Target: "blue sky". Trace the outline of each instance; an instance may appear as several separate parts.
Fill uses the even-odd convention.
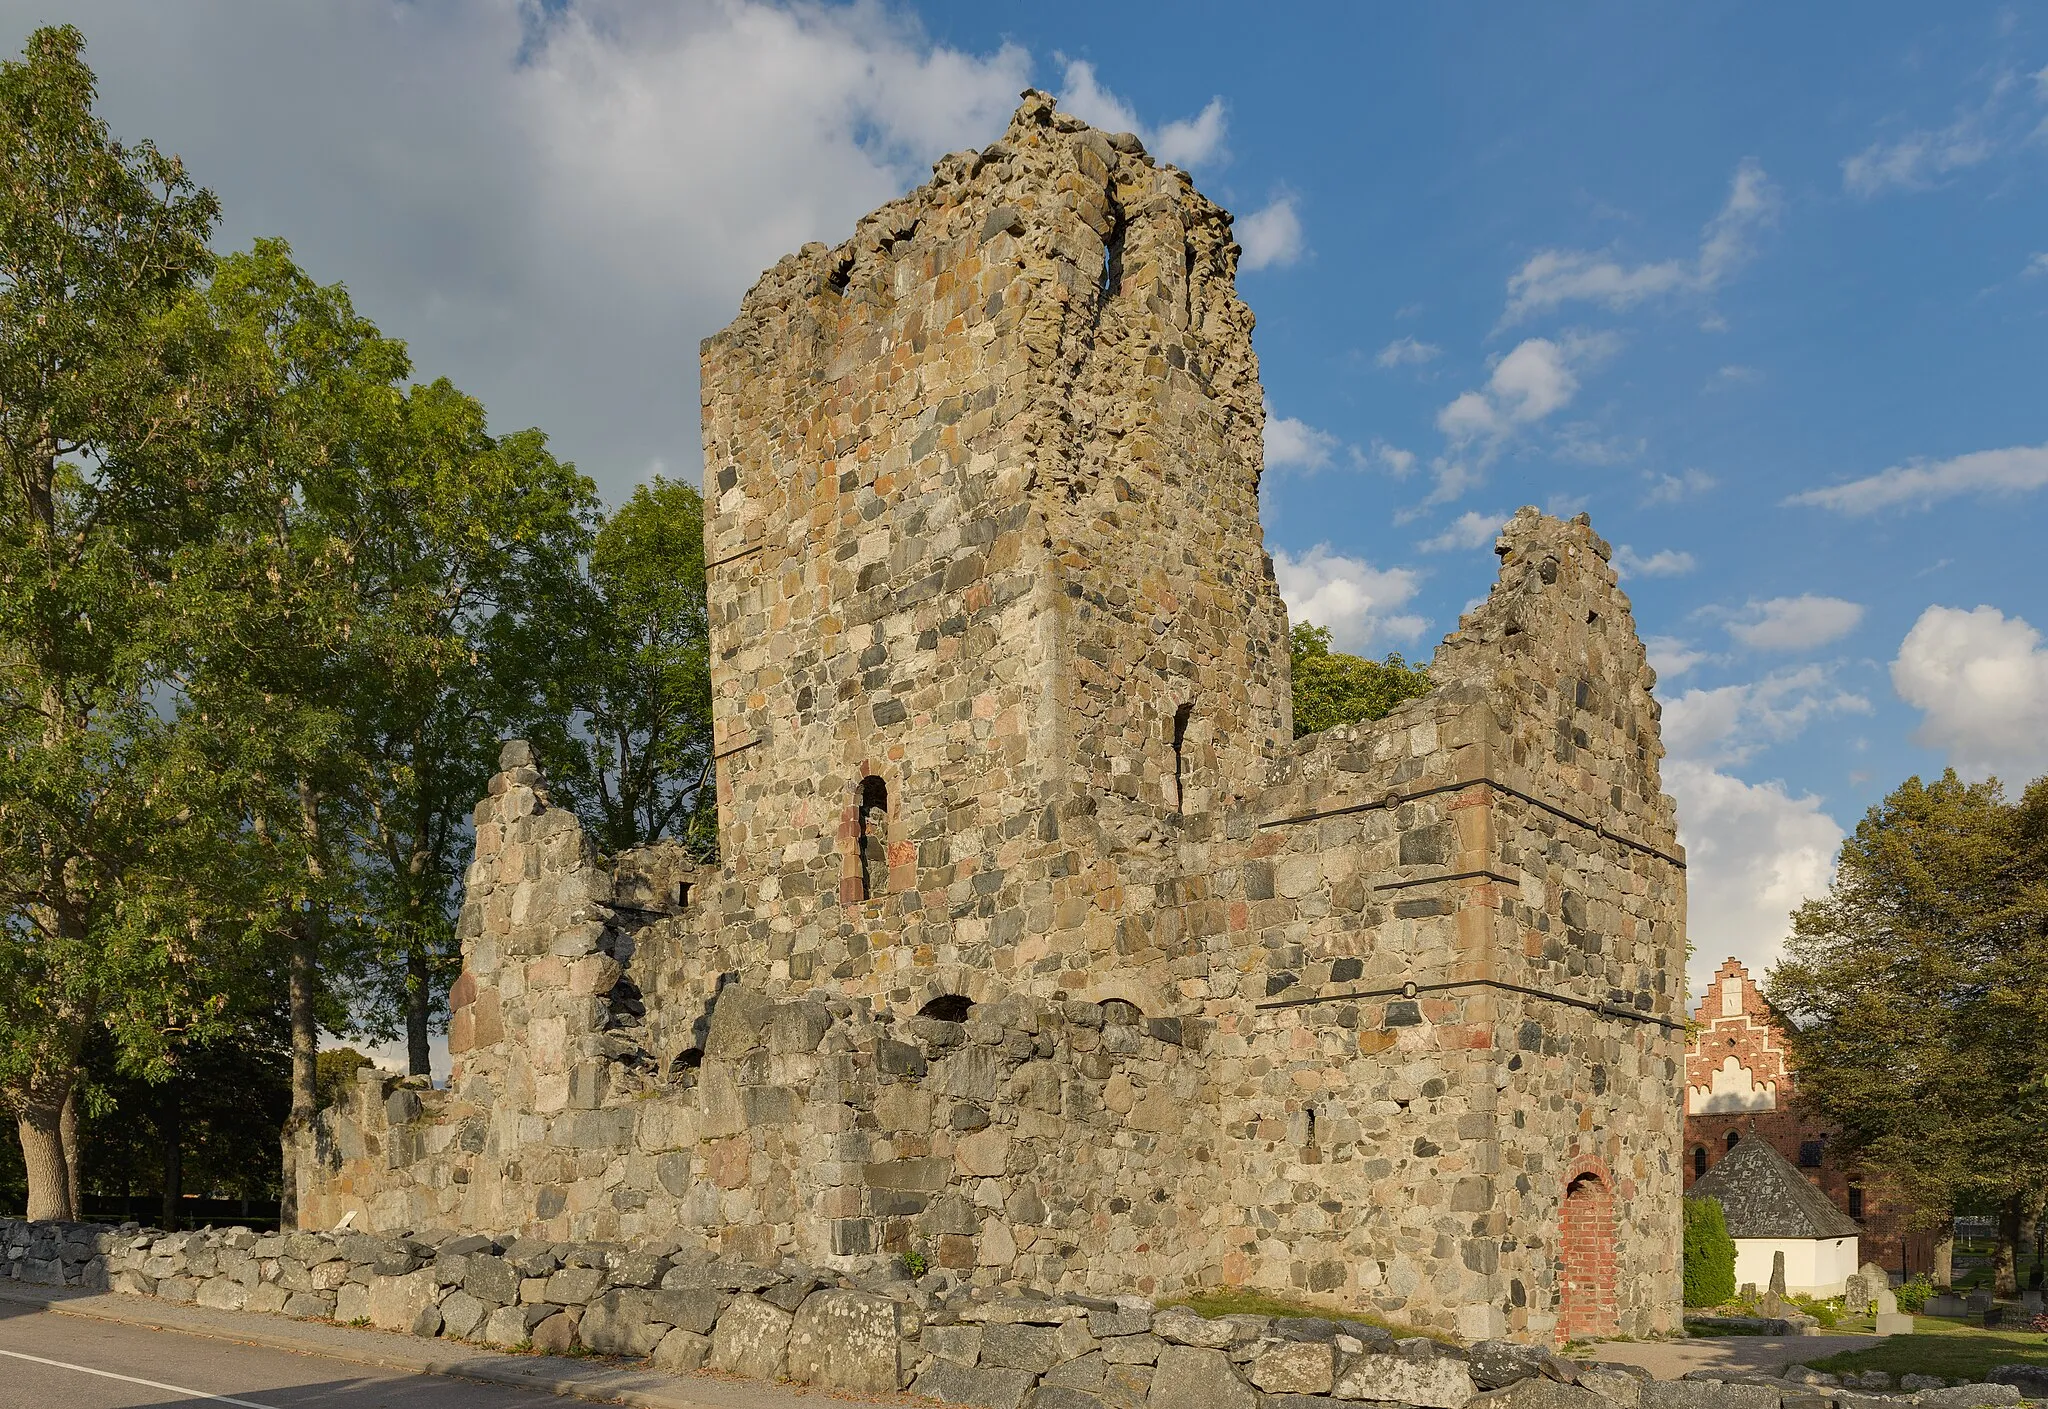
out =
[[[762,268],[808,239],[839,240],[860,214],[917,181],[937,154],[991,141],[1028,81],[1100,125],[1134,127],[1237,215],[1270,410],[1266,530],[1292,604],[1359,649],[1423,656],[1492,580],[1491,526],[1521,503],[1589,514],[1616,548],[1656,663],[1692,875],[1696,976],[1730,953],[1767,965],[1796,901],[1823,888],[1841,831],[1902,777],[1948,765],[2020,780],[2048,771],[2048,514],[2048,16],[2006,6],[1252,6],[639,4],[624,0],[258,7],[204,0],[163,8],[77,0],[115,128],[179,151],[226,203],[225,242],[284,234],[319,278],[342,280],[421,365],[483,395],[500,426],[538,424],[615,498],[649,472],[696,475],[695,350]],[[19,35],[48,13],[6,4]]]

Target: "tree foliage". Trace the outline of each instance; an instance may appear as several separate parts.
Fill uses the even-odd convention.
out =
[[[1341,725],[1382,718],[1402,701],[1427,694],[1431,684],[1425,672],[1409,667],[1397,652],[1378,662],[1333,650],[1328,629],[1304,623],[1293,626],[1290,640],[1293,678],[1294,731],[1296,738]]]
[[[1999,1280],[2011,1289],[2013,1248],[2021,1223],[2048,1191],[2048,918],[2041,878],[2047,872],[2048,788],[2038,781],[2018,808],[2008,805],[1997,780],[1966,784],[1951,771],[1932,784],[1911,778],[1869,811],[1846,842],[1831,892],[1796,911],[1787,956],[1767,982],[1770,999],[1793,1020],[1790,1041],[1804,1100],[1837,1125],[1851,1157],[1886,1176],[1935,1223],[1967,1207],[1996,1210],[2002,1223]]]
[[[1683,1203],[1683,1303],[1689,1307],[1716,1307],[1731,1301],[1736,1293],[1735,1270],[1736,1247],[1726,1227],[1724,1212],[1718,1198],[1684,1198]]]

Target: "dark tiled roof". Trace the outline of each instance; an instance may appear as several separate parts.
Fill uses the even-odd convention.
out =
[[[1715,1197],[1721,1202],[1729,1234],[1735,1238],[1838,1238],[1858,1235],[1859,1228],[1763,1138],[1749,1133],[1708,1172],[1696,1180],[1686,1196],[1696,1198]]]

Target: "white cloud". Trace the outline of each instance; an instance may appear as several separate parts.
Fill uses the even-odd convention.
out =
[[[1242,251],[1241,266],[1247,272],[1274,266],[1289,266],[1299,261],[1305,249],[1303,231],[1292,196],[1283,195],[1274,199],[1265,207],[1235,221],[1234,230]]]
[[[1615,549],[1614,562],[1620,577],[1643,576],[1650,577],[1683,575],[1692,572],[1697,565],[1692,554],[1678,550],[1666,549],[1647,555],[1640,554],[1629,545],[1624,544]]]
[[[1700,663],[1713,659],[1710,654],[1695,648],[1685,641],[1670,636],[1653,636],[1645,639],[1644,643],[1649,663],[1658,675],[1660,683],[1674,680],[1689,672]]]
[[[1277,416],[1268,402],[1263,439],[1265,464],[1268,469],[1290,469],[1315,470],[1327,467],[1341,444],[1337,437],[1296,418]]]
[[[1698,252],[1693,259],[1678,258],[1629,266],[1609,254],[1580,250],[1545,249],[1532,256],[1508,281],[1508,304],[1502,319],[1504,325],[1572,301],[1589,302],[1620,310],[1654,298],[1683,293],[1704,294],[1712,291],[1749,257],[1755,232],[1775,218],[1777,196],[1758,163],[1745,159],[1732,177],[1729,196],[1718,213],[1703,228]]]
[[[1082,60],[1064,60],[1063,87],[1058,99],[1060,107],[1094,126],[1113,132],[1127,131],[1138,135],[1156,160],[1190,168],[1223,158],[1228,119],[1222,98],[1216,96],[1194,117],[1174,120],[1154,129],[1144,125],[1130,105],[1101,85],[1092,63]]]
[[[1426,624],[1421,616],[1402,610],[1419,591],[1420,575],[1409,569],[1376,569],[1363,559],[1338,554],[1322,543],[1297,557],[1283,550],[1274,553],[1276,579],[1292,619],[1326,627],[1338,649],[1363,653],[1383,638],[1411,641],[1419,637]]]
[[[1717,766],[1745,762],[1770,745],[1789,741],[1817,719],[1843,715],[1867,715],[1873,711],[1868,698],[1833,685],[1830,672],[1818,664],[1774,673],[1750,683],[1691,689],[1665,702],[1662,735],[1672,758]]]
[[[1743,644],[1755,649],[1778,651],[1801,651],[1825,645],[1846,635],[1859,624],[1864,610],[1861,605],[1834,597],[1806,594],[1799,596],[1750,602],[1740,615],[1727,623],[1728,632]]]
[[[1678,805],[1679,837],[1687,852],[1688,939],[1692,947],[1688,986],[1694,995],[1704,992],[1713,971],[1729,956],[1739,958],[1760,978],[1779,959],[1790,930],[1790,914],[1804,901],[1826,893],[1844,832],[1813,794],[1791,795],[1780,781],[1753,784],[1702,763],[1677,761],[1666,764],[1662,779]]]
[[[2022,277],[2030,278],[2048,274],[2048,251],[2034,253],[2029,259],[2022,271]]]
[[[1386,345],[1375,357],[1376,366],[1388,368],[1404,365],[1419,365],[1430,361],[1441,355],[1442,349],[1436,345],[1420,341],[1412,336],[1404,336]]]
[[[360,310],[409,344],[420,376],[447,375],[485,400],[498,427],[542,426],[554,444],[616,497],[655,459],[692,470],[702,461],[695,382],[700,340],[728,321],[759,272],[809,240],[843,240],[861,215],[921,181],[935,157],[997,138],[1033,70],[1029,53],[1011,44],[977,52],[935,42],[905,10],[880,3],[787,6],[746,0],[649,5],[629,0],[585,0],[549,15],[518,0],[445,0],[439,4],[247,5],[221,0],[138,7],[119,0],[69,0],[64,12],[85,30],[107,117],[123,139],[154,138],[224,201],[223,248],[284,234],[316,279],[346,280]]]
[[[1515,428],[1538,422],[1570,403],[1579,388],[1577,370],[1614,353],[1620,341],[1611,334],[1572,334],[1560,340],[1533,338],[1520,342],[1494,365],[1485,389],[1464,392],[1439,411],[1436,425],[1454,445],[1504,437]]]
[[[1360,467],[1373,466],[1383,469],[1397,478],[1405,478],[1414,471],[1417,458],[1413,452],[1375,439],[1368,452],[1353,452]]]
[[[1441,533],[1422,542],[1419,546],[1423,551],[1433,552],[1476,549],[1493,546],[1508,515],[1500,513],[1484,513],[1477,511],[1468,511],[1457,518]]]
[[[1940,461],[1914,460],[1844,484],[1801,492],[1782,501],[1786,504],[1820,507],[1851,514],[1866,514],[1905,504],[1925,508],[1938,501],[1966,494],[2010,496],[2048,487],[2048,444],[1973,452]]]
[[[1939,130],[1918,130],[1893,143],[1875,143],[1842,162],[1844,186],[1850,193],[1868,198],[1890,188],[1923,189],[1934,184],[1942,176],[1981,164],[1991,156],[1995,147],[1981,129],[1977,116],[1969,115]]]
[[[1914,736],[1917,743],[1942,752],[1953,767],[1975,778],[1995,771],[2017,785],[2048,771],[2048,652],[2040,632],[2023,619],[1982,604],[1971,611],[1930,605],[1908,632],[1890,669],[1893,685],[1901,699],[1923,712],[1923,721]]]
[[[1675,504],[1708,492],[1719,485],[1716,477],[1698,469],[1689,468],[1678,474],[1654,473],[1647,476],[1651,486],[1642,501],[1644,507]]]

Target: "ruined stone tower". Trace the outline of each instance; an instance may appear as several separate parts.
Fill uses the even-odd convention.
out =
[[[931,183],[868,217],[841,247],[810,246],[771,269],[703,353],[707,520],[721,859],[703,869],[666,846],[600,859],[517,744],[479,812],[451,1034],[458,1075],[399,1126],[370,1104],[331,1118],[300,1198],[314,1220],[520,1229],[543,1237],[689,1240],[740,1257],[868,1267],[906,1250],[977,1282],[1158,1295],[1216,1282],[1271,1288],[1473,1335],[1661,1331],[1676,1325],[1684,889],[1648,671],[1604,545],[1587,525],[1522,511],[1501,534],[1501,581],[1435,654],[1432,691],[1378,722],[1293,740],[1285,620],[1257,526],[1262,406],[1227,216],[1129,138],[1094,132],[1033,92],[996,145],[941,160]]]

